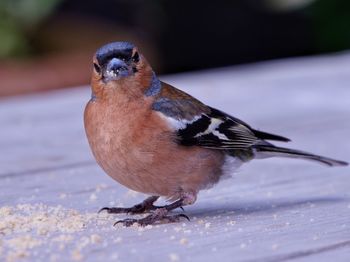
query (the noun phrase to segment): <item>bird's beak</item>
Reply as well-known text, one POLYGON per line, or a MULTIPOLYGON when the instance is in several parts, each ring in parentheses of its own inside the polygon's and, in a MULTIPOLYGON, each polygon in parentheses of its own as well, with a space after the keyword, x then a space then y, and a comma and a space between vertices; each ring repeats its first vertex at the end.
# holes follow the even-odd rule
POLYGON ((119 80, 121 78, 126 77, 130 75, 130 71, 127 64, 124 61, 117 58, 112 58, 106 65, 103 71, 103 78, 106 82, 115 80, 119 80))

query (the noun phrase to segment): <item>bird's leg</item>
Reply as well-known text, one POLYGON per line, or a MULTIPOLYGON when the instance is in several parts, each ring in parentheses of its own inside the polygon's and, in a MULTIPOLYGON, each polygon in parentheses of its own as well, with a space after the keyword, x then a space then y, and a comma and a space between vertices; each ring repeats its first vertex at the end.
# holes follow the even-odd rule
POLYGON ((160 197, 158 196, 150 196, 142 202, 133 206, 133 207, 128 208, 110 207, 112 208, 106 207, 105 207, 99 210, 99 213, 103 211, 107 211, 109 213, 121 213, 140 214, 150 212, 151 210, 155 210, 157 207, 152 204, 160 197))
POLYGON ((134 223, 138 223, 139 225, 144 226, 155 224, 155 223, 164 221, 171 222, 178 222, 182 218, 190 219, 184 214, 179 214, 171 215, 167 214, 172 210, 182 207, 184 204, 184 199, 180 199, 171 204, 160 207, 156 207, 153 212, 149 215, 143 218, 139 219, 133 219, 129 218, 122 220, 117 221, 114 225, 121 224, 122 224, 127 227, 133 225, 134 223))

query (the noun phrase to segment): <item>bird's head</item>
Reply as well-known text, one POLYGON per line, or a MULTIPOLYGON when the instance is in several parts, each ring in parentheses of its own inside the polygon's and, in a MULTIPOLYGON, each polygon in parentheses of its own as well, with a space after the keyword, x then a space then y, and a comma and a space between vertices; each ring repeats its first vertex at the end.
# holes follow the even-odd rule
POLYGON ((103 89, 113 89, 124 86, 139 86, 148 85, 149 80, 152 76, 152 70, 146 59, 139 52, 136 46, 128 42, 114 42, 105 45, 98 49, 93 58, 92 87, 97 92, 103 89))

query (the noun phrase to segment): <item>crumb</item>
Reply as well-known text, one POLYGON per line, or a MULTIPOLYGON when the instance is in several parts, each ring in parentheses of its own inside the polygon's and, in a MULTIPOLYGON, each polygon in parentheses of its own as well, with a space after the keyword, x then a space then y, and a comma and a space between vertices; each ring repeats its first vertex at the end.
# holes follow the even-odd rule
POLYGON ((227 225, 234 226, 236 223, 236 221, 232 220, 228 222, 227 225))
POLYGON ((139 227, 139 226, 137 226, 138 224, 134 223, 132 226, 134 227, 137 227, 139 232, 142 232, 145 231, 145 228, 144 227, 139 227), (135 225, 136 225, 136 226, 135 225))
POLYGON ((118 237, 113 241, 116 243, 121 243, 122 241, 122 237, 118 237))
POLYGON ((24 251, 20 250, 22 251, 11 251, 7 254, 6 259, 6 261, 11 262, 17 261, 21 259, 26 258, 29 256, 28 252, 24 251))
POLYGON ((0 217, 2 217, 12 215, 13 211, 13 208, 8 206, 4 206, 0 208, 0 217))
POLYGON ((182 229, 181 228, 177 226, 173 228, 175 229, 174 230, 177 232, 178 232, 182 229))
POLYGON ((97 218, 108 218, 109 216, 110 215, 106 212, 101 212, 96 214, 97 216, 97 218))
POLYGON ((53 254, 51 255, 49 260, 51 261, 49 262, 53 262, 58 261, 58 255, 53 254))
POLYGON ((271 248, 273 249, 271 250, 277 250, 278 248, 278 244, 273 244, 271 248))
POLYGON ((81 250, 90 244, 91 242, 89 237, 84 236, 82 237, 78 240, 78 244, 77 247, 80 251, 81 250))
POLYGON ((179 241, 181 245, 186 245, 188 242, 189 241, 185 238, 181 238, 183 239, 179 239, 181 240, 179 241))
POLYGON ((242 249, 246 248, 246 244, 245 243, 241 243, 240 246, 241 250, 242 249))
POLYGON ((206 223, 205 224, 205 228, 207 229, 212 225, 210 224, 212 223, 208 222, 206 223))
POLYGON ((63 193, 62 192, 59 196, 60 199, 65 199, 67 196, 67 194, 63 193))
POLYGON ((169 257, 171 261, 179 261, 179 256, 177 254, 173 253, 169 254, 169 257))
POLYGON ((152 225, 149 225, 145 226, 145 229, 152 229, 154 227, 152 225))
POLYGON ((79 249, 74 249, 76 250, 73 250, 71 257, 74 261, 79 261, 83 259, 83 257, 79 249))
POLYGON ((90 239, 91 243, 95 244, 97 243, 101 243, 102 241, 102 240, 101 236, 100 236, 96 234, 92 234, 90 237, 90 239))
MULTIPOLYGON (((0 236, 5 236, 0 239, 0 249, 7 246, 5 256, 8 261, 15 261, 24 257, 31 261, 37 253, 29 251, 35 247, 42 246, 48 246, 62 250, 66 248, 68 243, 72 243, 74 236, 73 234, 81 231, 89 224, 101 225, 108 224, 112 219, 103 218, 100 214, 92 213, 81 213, 76 210, 63 208, 62 206, 49 206, 40 203, 36 204, 21 204, 10 207, 0 207, 0 236)), ((102 242, 102 238, 99 235, 93 234, 91 236, 79 239, 75 239, 78 245, 72 255, 72 259, 79 260, 81 256, 79 254, 82 248, 88 245, 102 242)))
POLYGON ((95 201, 97 199, 97 195, 94 193, 92 193, 89 198, 90 201, 95 201))
POLYGON ((117 253, 113 253, 111 256, 111 260, 113 261, 118 260, 119 256, 119 254, 117 253))
POLYGON ((204 220, 200 219, 200 221, 199 219, 197 223, 200 224, 204 224, 206 222, 204 220))
POLYGON ((37 234, 40 235, 48 235, 49 233, 49 229, 44 227, 41 227, 43 228, 39 228, 37 231, 37 234))
POLYGON ((64 250, 66 246, 64 243, 59 243, 58 248, 60 251, 64 250))
POLYGON ((96 186, 95 192, 100 192, 102 188, 103 189, 107 188, 107 185, 105 184, 100 184, 96 186))
POLYGON ((33 248, 41 244, 41 241, 32 237, 29 235, 25 235, 23 236, 17 237, 10 239, 7 241, 7 245, 13 249, 22 250, 32 249, 33 248))

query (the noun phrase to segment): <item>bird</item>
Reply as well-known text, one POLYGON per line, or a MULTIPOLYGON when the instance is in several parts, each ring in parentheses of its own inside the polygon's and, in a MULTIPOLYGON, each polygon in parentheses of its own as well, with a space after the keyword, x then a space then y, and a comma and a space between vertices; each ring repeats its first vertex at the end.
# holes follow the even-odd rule
POLYGON ((244 163, 260 158, 281 157, 297 158, 311 160, 330 166, 346 166, 347 162, 333 159, 306 152, 273 145, 270 141, 289 142, 289 138, 257 130, 241 120, 207 105, 190 95, 160 80, 147 60, 135 45, 129 42, 111 42, 99 48, 93 56, 91 83, 91 97, 84 110, 84 125, 89 145, 98 164, 109 176, 129 189, 146 194, 148 196, 144 201, 129 208, 115 207, 105 207, 100 210, 110 213, 145 214, 140 218, 130 217, 116 222, 128 227, 136 223, 141 226, 178 221, 189 218, 185 213, 171 213, 175 209, 194 204, 199 191, 215 186, 227 173, 231 174, 244 163), (158 206, 154 203, 161 197, 169 201, 166 205, 158 206))

